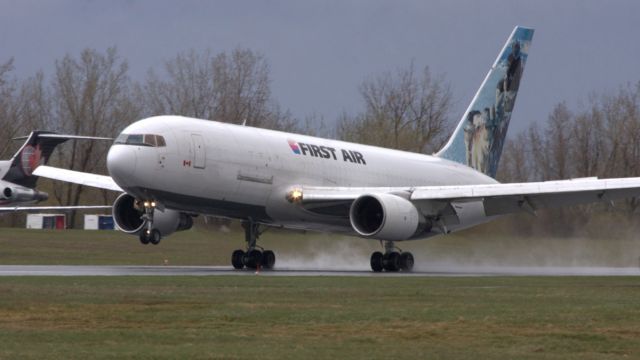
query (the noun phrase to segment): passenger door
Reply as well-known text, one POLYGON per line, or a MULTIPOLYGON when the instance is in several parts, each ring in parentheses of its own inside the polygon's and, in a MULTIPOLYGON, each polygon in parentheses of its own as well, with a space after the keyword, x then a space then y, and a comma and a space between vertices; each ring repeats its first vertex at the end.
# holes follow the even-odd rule
POLYGON ((206 151, 202 135, 198 134, 191 134, 192 142, 193 166, 193 167, 199 169, 204 169, 206 162, 206 151))

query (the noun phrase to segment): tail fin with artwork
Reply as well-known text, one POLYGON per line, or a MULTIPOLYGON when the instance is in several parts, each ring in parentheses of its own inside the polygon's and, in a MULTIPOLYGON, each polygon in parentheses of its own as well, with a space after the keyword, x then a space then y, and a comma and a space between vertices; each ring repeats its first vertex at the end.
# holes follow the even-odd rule
POLYGON ((443 158, 464 164, 495 178, 510 119, 514 106, 520 82, 525 66, 534 30, 518 26, 514 29, 456 128, 448 143, 435 155, 443 158))

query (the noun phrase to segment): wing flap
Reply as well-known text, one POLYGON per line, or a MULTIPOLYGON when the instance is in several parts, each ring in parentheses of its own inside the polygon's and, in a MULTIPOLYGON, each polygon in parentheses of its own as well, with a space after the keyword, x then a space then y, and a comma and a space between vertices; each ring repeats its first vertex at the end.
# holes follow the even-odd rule
POLYGON ((445 186, 416 187, 412 194, 412 200, 432 199, 480 198, 495 196, 518 196, 531 195, 585 192, 590 191, 600 191, 636 188, 640 188, 640 178, 600 179, 590 179, 581 179, 539 182, 523 183, 512 183, 479 185, 445 186))
POLYGON ((428 187, 416 188, 411 197, 412 201, 418 202, 422 201, 443 200, 449 201, 478 199, 483 200, 486 216, 499 215, 523 211, 533 213, 536 209, 586 204, 594 202, 609 201, 630 197, 640 196, 640 178, 600 179, 583 179, 525 183, 478 185, 434 187, 428 187))

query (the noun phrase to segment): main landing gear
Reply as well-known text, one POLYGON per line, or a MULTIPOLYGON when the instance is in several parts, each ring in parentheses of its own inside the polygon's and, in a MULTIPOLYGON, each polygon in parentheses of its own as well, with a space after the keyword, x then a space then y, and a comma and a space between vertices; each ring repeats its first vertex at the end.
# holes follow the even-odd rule
POLYGON ((414 264, 414 256, 409 252, 402 252, 399 248, 395 247, 393 241, 386 241, 384 245, 385 249, 385 253, 376 251, 371 256, 370 264, 373 271, 376 272, 380 272, 384 270, 388 272, 395 272, 399 271, 408 272, 412 271, 414 264))
POLYGON ((260 268, 265 269, 273 269, 276 260, 274 251, 269 250, 265 250, 257 246, 257 240, 264 231, 260 231, 259 224, 250 219, 241 223, 245 231, 245 240, 247 243, 247 249, 246 251, 239 249, 234 251, 232 255, 232 264, 235 269, 241 269, 245 268, 252 269, 256 269, 260 268))

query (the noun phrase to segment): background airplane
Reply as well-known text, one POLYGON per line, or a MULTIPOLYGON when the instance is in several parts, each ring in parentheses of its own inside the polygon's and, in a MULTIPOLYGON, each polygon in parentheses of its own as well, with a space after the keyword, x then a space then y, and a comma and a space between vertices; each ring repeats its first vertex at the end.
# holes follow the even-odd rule
MULTIPOLYGON (((0 160, 0 215, 15 211, 73 210, 84 209, 99 209, 110 208, 106 206, 27 206, 48 200, 48 193, 35 189, 38 177, 32 173, 36 167, 47 163, 56 146, 71 139, 109 140, 109 138, 103 138, 68 135, 63 135, 47 131, 33 131, 29 136, 25 137, 26 141, 10 160, 0 160)), ((24 138, 16 138, 19 140, 24 138)))
POLYGON ((121 230, 138 236, 143 244, 157 244, 163 236, 192 227, 192 216, 204 214, 241 220, 245 231, 247 247, 232 254, 232 265, 237 269, 275 266, 275 253, 258 247, 257 241, 264 228, 272 227, 342 233, 381 241, 385 249, 371 254, 371 268, 375 271, 411 271, 414 261, 413 254, 398 250, 396 242, 429 237, 461 230, 493 219, 501 215, 518 212, 535 212, 538 208, 578 204, 640 195, 640 178, 598 180, 594 178, 517 184, 500 184, 495 179, 504 141, 533 36, 533 29, 515 27, 448 142, 440 152, 431 156, 295 134, 175 116, 159 116, 138 121, 125 128, 115 141, 107 156, 107 165, 110 177, 42 166, 35 170, 36 175, 122 192, 113 205, 114 220, 121 230))

